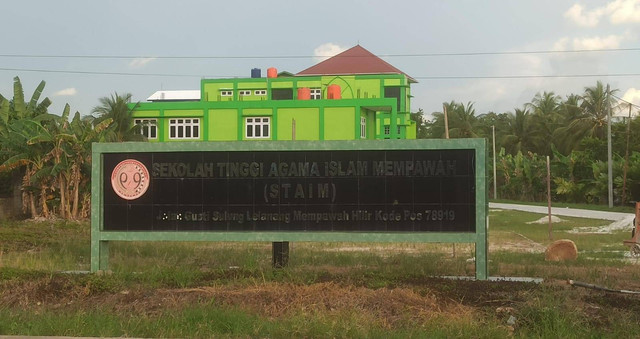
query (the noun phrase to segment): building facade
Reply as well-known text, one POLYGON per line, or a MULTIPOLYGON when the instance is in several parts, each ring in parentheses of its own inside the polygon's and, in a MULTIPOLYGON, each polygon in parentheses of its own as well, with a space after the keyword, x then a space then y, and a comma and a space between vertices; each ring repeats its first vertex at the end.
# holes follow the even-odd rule
POLYGON ((295 140, 415 139, 415 122, 410 120, 410 86, 415 80, 360 46, 356 46, 294 75, 286 72, 279 73, 273 68, 267 69, 267 77, 262 77, 260 70, 253 69, 249 78, 216 79, 201 79, 200 91, 160 91, 148 98, 149 102, 135 104, 133 114, 134 123, 140 125, 143 134, 152 142, 187 141, 295 140))

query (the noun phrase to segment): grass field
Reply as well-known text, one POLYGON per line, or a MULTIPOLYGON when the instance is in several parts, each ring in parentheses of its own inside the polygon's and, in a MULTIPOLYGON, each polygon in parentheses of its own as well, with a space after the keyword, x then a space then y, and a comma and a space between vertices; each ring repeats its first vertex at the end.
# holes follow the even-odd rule
POLYGON ((621 241, 630 238, 630 229, 609 234, 587 233, 581 230, 607 225, 606 221, 562 217, 565 221, 554 225, 554 239, 572 239, 579 249, 578 259, 570 262, 545 262, 543 251, 549 243, 546 224, 526 224, 540 218, 539 214, 509 211, 490 211, 489 250, 489 272, 491 276, 530 277, 545 278, 542 284, 514 282, 488 282, 444 279, 439 276, 474 276, 473 246, 463 244, 424 244, 330 243, 292 243, 289 267, 276 270, 271 267, 271 243, 113 243, 111 247, 111 274, 100 275, 77 273, 89 270, 90 253, 89 224, 83 223, 45 222, 7 222, 0 224, 0 335, 122 336, 145 337, 399 337, 568 337, 634 337, 640 318, 640 296, 607 292, 569 286, 565 280, 572 279, 617 289, 640 290, 640 263, 629 257, 621 241))

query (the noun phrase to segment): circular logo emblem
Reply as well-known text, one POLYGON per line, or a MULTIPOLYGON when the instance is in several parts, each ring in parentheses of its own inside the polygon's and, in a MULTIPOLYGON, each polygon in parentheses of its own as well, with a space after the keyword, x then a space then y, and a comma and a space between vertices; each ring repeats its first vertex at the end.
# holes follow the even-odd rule
POLYGON ((120 162, 114 169, 111 176, 111 181, 112 187, 117 195, 122 198, 128 200, 133 200, 142 196, 148 188, 149 178, 149 173, 145 165, 138 161, 133 159, 128 159, 120 162))

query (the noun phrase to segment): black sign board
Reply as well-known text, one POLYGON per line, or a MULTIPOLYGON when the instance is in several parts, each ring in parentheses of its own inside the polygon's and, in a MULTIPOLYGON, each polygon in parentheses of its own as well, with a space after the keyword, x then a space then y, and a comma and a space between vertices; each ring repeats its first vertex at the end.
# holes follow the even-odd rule
POLYGON ((103 230, 108 231, 274 231, 385 232, 476 232, 475 149, 446 149, 442 150, 350 150, 314 151, 216 151, 103 153, 103 230))

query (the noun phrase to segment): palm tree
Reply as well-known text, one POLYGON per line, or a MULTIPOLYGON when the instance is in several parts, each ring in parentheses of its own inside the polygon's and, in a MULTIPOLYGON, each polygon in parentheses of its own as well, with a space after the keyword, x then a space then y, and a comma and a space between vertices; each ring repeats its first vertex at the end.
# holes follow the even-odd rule
POLYGON ((452 138, 474 138, 479 136, 475 133, 475 129, 477 122, 477 118, 475 115, 475 110, 473 107, 473 103, 468 102, 466 106, 461 103, 456 103, 452 101, 451 103, 447 104, 447 111, 450 112, 449 117, 449 133, 452 138))
POLYGON ((545 92, 536 94, 531 102, 525 105, 530 109, 535 117, 534 123, 537 133, 541 134, 544 142, 531 151, 541 155, 551 155, 551 151, 552 137, 555 130, 559 125, 560 116, 559 113, 560 102, 561 98, 553 92, 545 92))
POLYGON ((583 115, 583 110, 581 106, 583 100, 581 95, 572 94, 567 96, 566 100, 560 104, 559 109, 560 117, 559 126, 554 132, 552 138, 554 144, 560 154, 569 155, 572 150, 578 149, 581 138, 576 138, 573 133, 569 129, 569 125, 578 119, 583 115))
MULTIPOLYGON (((476 125, 478 121, 473 107, 473 103, 469 102, 466 106, 461 103, 456 103, 454 100, 449 103, 443 103, 447 111, 449 134, 451 138, 470 138, 479 136, 475 132, 476 125)), ((445 130, 444 113, 440 112, 435 112, 431 115, 435 118, 427 124, 431 137, 438 138, 444 138, 446 134, 445 130)))
POLYGON ((521 109, 516 108, 513 114, 509 113, 508 123, 505 130, 501 131, 503 135, 500 139, 502 145, 509 154, 515 155, 519 152, 526 153, 529 151, 540 148, 543 143, 543 136, 536 131, 534 122, 535 117, 525 108, 521 109))
POLYGON ((109 128, 107 140, 115 142, 128 141, 138 141, 143 140, 143 136, 139 132, 139 127, 134 125, 132 119, 132 112, 138 105, 130 106, 132 96, 129 92, 121 95, 114 91, 114 94, 108 97, 103 97, 99 99, 100 105, 93 108, 91 113, 98 114, 94 122, 98 124, 107 119, 111 119, 113 122, 109 128))
POLYGON ((611 95, 619 90, 616 89, 607 91, 599 80, 595 87, 587 87, 583 96, 583 101, 581 107, 584 114, 570 124, 572 131, 585 137, 593 137, 603 139, 606 137, 606 129, 608 118, 608 110, 613 106, 616 101, 611 95))

